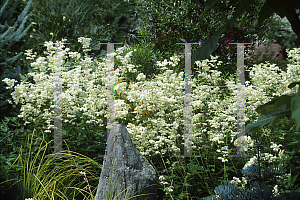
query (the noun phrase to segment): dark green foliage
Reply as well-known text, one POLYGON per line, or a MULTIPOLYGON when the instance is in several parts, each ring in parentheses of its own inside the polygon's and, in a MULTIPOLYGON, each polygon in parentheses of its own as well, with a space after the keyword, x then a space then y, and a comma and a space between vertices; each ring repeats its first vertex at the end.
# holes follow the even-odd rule
MULTIPOLYGON (((100 9, 99 15, 97 17, 97 23, 101 22, 98 28, 98 37, 94 40, 92 44, 104 43, 111 42, 117 43, 138 44, 140 40, 139 34, 141 27, 142 29, 141 22, 143 20, 143 16, 138 9, 137 4, 120 0, 115 1, 111 1, 105 0, 107 1, 99 1, 98 5, 100 9)), ((107 45, 104 44, 100 45, 101 56, 106 56, 107 50, 107 45)), ((124 45, 120 44, 114 47, 117 48, 124 45)))
POLYGON ((17 147, 19 147, 24 144, 25 140, 26 142, 26 137, 31 133, 32 133, 29 129, 28 125, 25 126, 21 125, 25 122, 23 120, 18 118, 19 117, 5 117, 5 119, 1 120, 0 127, 0 150, 1 158, 4 159, 4 158, 9 160, 9 162, 5 161, 8 165, 15 159, 17 158, 17 147))
POLYGON ((0 199, 11 200, 23 200, 26 198, 31 198, 33 195, 32 191, 30 189, 26 189, 22 183, 24 183, 22 181, 10 180, 12 179, 16 179, 20 180, 19 177, 16 176, 16 174, 7 173, 7 169, 2 166, 4 165, 0 165, 0 183, 3 183, 1 184, 0 185, 0 199))
MULTIPOLYGON (((167 0, 163 1, 142 1, 140 5, 144 11, 147 10, 148 18, 145 28, 148 32, 152 42, 155 43, 155 50, 162 52, 162 57, 157 60, 169 59, 175 52, 183 53, 184 46, 176 43, 182 43, 181 37, 190 43, 201 42, 203 47, 201 56, 202 55, 218 55, 220 60, 222 60, 224 64, 220 69, 225 78, 236 74, 236 45, 227 43, 232 42, 250 42, 261 41, 265 39, 267 35, 273 34, 273 30, 265 29, 265 27, 272 27, 275 21, 272 19, 265 22, 263 29, 265 34, 259 34, 262 30, 262 26, 257 23, 258 18, 258 14, 264 2, 260 0, 255 0, 235 22, 228 20, 233 13, 240 7, 239 2, 230 0, 217 2, 212 10, 204 14, 205 10, 204 7, 208 5, 210 1, 191 1, 187 2, 181 1, 179 2, 167 0), (219 35, 213 33, 226 23, 228 29, 222 30, 219 35), (204 46, 212 36, 214 44, 210 43, 204 46), (228 32, 232 27, 235 32, 233 36, 229 38, 232 32, 228 32), (209 54, 207 49, 213 49, 209 54), (203 16, 203 21, 199 20, 203 16), (226 42, 227 38, 230 41, 226 42)), ((192 45, 194 50, 192 53, 192 68, 194 69, 194 63, 196 56, 196 49, 199 49, 199 45, 192 45)), ((178 67, 181 71, 184 67, 184 59, 182 58, 178 67)), ((193 69, 193 74, 197 73, 193 69)))
MULTIPOLYGON (((293 117, 293 118, 296 122, 297 126, 297 130, 300 129, 300 117, 299 113, 300 105, 300 90, 298 87, 298 92, 295 94, 292 93, 287 96, 287 95, 280 96, 275 98, 271 101, 263 105, 260 106, 255 110, 260 113, 259 119, 255 123, 247 125, 245 131, 246 134, 251 131, 251 129, 264 126, 266 125, 270 126, 273 122, 275 119, 276 121, 278 117, 288 115, 293 117)), ((295 87, 295 85, 300 83, 300 82, 292 82, 294 83, 290 83, 288 87, 291 88, 295 87)))
MULTIPOLYGON (((201 60, 209 58, 209 55, 216 50, 217 38, 223 33, 227 31, 233 27, 232 23, 235 21, 239 22, 239 18, 246 12, 244 11, 250 12, 249 10, 252 5, 256 5, 258 1, 262 5, 259 9, 259 14, 258 23, 261 24, 266 22, 264 20, 268 18, 274 14, 272 13, 276 13, 282 18, 286 16, 291 24, 293 31, 300 37, 300 21, 298 14, 296 14, 296 8, 300 7, 299 1, 295 0, 289 0, 285 2, 276 0, 277 1, 265 1, 245 0, 241 0, 238 7, 228 21, 214 32, 212 36, 208 39, 206 41, 201 47, 197 49, 193 55, 193 62, 197 60, 201 60)), ((217 7, 215 3, 220 3, 222 0, 218 0, 214 1, 210 1, 206 2, 207 6, 205 11, 201 16, 201 21, 202 23, 205 16, 206 18, 206 12, 216 9, 217 7)), ((300 38, 298 37, 296 43, 299 44, 300 38)), ((225 22, 226 17, 222 19, 224 20, 220 19, 220 20, 225 22)))
MULTIPOLYGON (((17 117, 5 117, 5 120, 1 120, 0 127, 0 189, 1 193, 0 194, 0 199, 20 199, 24 200, 25 196, 26 198, 32 197, 31 191, 25 189, 22 182, 15 182, 21 179, 20 174, 21 176, 21 169, 15 167, 14 162, 17 158, 19 153, 19 147, 24 146, 26 141, 26 137, 33 132, 29 131, 27 126, 25 127, 22 125, 23 121, 17 117), (11 168, 10 173, 6 172, 11 168), (11 180, 5 183, 1 182, 11 180), (12 181, 11 179, 16 179, 12 181), (14 171, 14 173, 11 172, 14 171)), ((39 147, 35 146, 34 145, 33 150, 35 150, 39 147)))
POLYGON ((287 107, 286 105, 282 105, 278 110, 272 111, 265 115, 260 115, 257 121, 258 122, 256 122, 252 124, 248 124, 245 131, 246 135, 252 128, 262 127, 267 125, 270 126, 276 118, 290 114, 291 110, 286 108, 287 107))
MULTIPOLYGON (((0 70, 1 74, 0 81, 0 108, 1 118, 0 144, 1 160, 0 158, 1 172, 1 182, 7 180, 16 175, 6 176, 6 170, 11 167, 12 163, 17 157, 17 151, 16 146, 19 146, 24 140, 23 136, 27 133, 21 126, 22 120, 17 120, 17 117, 11 117, 19 114, 21 106, 13 107, 7 102, 11 99, 11 91, 6 89, 7 85, 2 80, 6 78, 15 79, 20 83, 22 74, 20 61, 23 51, 14 56, 15 51, 18 51, 18 46, 21 42, 21 40, 26 34, 31 26, 29 25, 24 31, 25 23, 30 15, 27 14, 31 4, 32 0, 29 1, 24 9, 16 19, 17 0, 11 7, 9 0, 6 0, 1 6, 0 15, 1 19, 0 32, 0 48, 1 52, 0 63, 0 70), (5 119, 6 116, 10 116, 5 119)), ((24 195, 26 191, 22 192, 22 187, 17 184, 13 188, 9 189, 13 182, 1 184, 1 195, 6 198, 0 198, 3 199, 24 199, 24 195), (8 194, 13 195, 9 197, 5 195, 8 194), (7 191, 3 189, 4 187, 7 191)))
POLYGON ((78 41, 78 37, 86 37, 91 34, 92 30, 98 27, 91 28, 95 22, 93 19, 98 12, 99 14, 99 7, 91 5, 90 1, 80 1, 76 0, 68 1, 61 1, 55 0, 47 1, 43 0, 41 1, 35 1, 32 6, 34 15, 31 19, 31 21, 37 24, 33 27, 37 30, 31 33, 34 38, 28 42, 29 46, 33 48, 38 53, 36 54, 42 55, 45 49, 44 44, 47 41, 57 41, 67 37, 67 42, 72 44, 65 45, 73 51, 80 51, 82 46, 78 41))
MULTIPOLYGON (((1 131, 1 142, 0 146, 1 150, 0 163, 0 199, 11 200, 24 200, 25 198, 29 198, 33 196, 33 194, 31 190, 27 188, 25 188, 22 181, 21 172, 21 168, 11 164, 16 160, 16 159, 18 155, 16 151, 17 149, 13 146, 11 141, 7 142, 3 148, 3 142, 5 142, 10 138, 4 138, 3 136, 3 132, 1 131), (13 169, 14 173, 7 173, 9 168, 13 169)), ((9 132, 11 132, 12 131, 5 129, 9 132)), ((1 129, 2 130, 3 126, 1 129)))
MULTIPOLYGON (((127 52, 133 51, 130 59, 131 61, 130 63, 136 66, 138 71, 133 77, 129 76, 130 77, 129 79, 131 80, 126 80, 127 83, 131 82, 129 81, 135 82, 136 80, 136 75, 142 72, 146 77, 147 80, 150 80, 158 74, 161 73, 156 65, 156 61, 157 61, 156 57, 157 55, 154 54, 153 44, 146 42, 146 38, 142 38, 139 43, 140 44, 134 44, 125 48, 125 49, 121 55, 125 56, 127 52)), ((116 66, 121 65, 120 61, 116 60, 115 62, 116 66)), ((159 52, 158 56, 160 56, 159 52)))
MULTIPOLYGON (((91 45, 90 45, 92 49, 99 48, 99 43, 116 42, 125 42, 130 43, 137 34, 132 34, 121 31, 117 32, 118 28, 126 29, 132 32, 137 31, 137 14, 135 11, 135 4, 130 3, 122 0, 114 1, 104 0, 106 1, 81 1, 75 0, 69 1, 49 0, 35 1, 33 7, 34 16, 33 16, 32 21, 36 23, 36 32, 32 33, 34 39, 30 43, 40 56, 44 52, 45 48, 43 46, 44 42, 60 40, 63 38, 68 38, 67 42, 71 43, 66 46, 73 51, 81 51, 82 45, 77 41, 79 37, 87 37, 92 38, 91 45), (118 26, 118 21, 121 16, 127 17, 123 24, 118 26), (53 32, 53 36, 49 34, 53 32)), ((100 45, 101 55, 102 56, 106 55, 106 45, 100 45)), ((120 44, 115 46, 120 47, 120 44)))
POLYGON ((277 44, 281 45, 284 56, 287 57, 286 49, 288 49, 290 50, 296 47, 299 47, 299 43, 297 46, 296 38, 297 40, 297 36, 296 33, 293 32, 291 28, 291 24, 287 21, 282 21, 282 19, 278 16, 274 19, 275 23, 277 20, 277 22, 272 28, 272 32, 273 30, 274 34, 268 36, 268 43, 273 43, 273 44, 277 43, 277 44))
MULTIPOLYGON (((23 11, 18 17, 17 20, 13 17, 17 6, 17 0, 11 8, 8 7, 10 1, 8 0, 1 5, 0 16, 1 16, 0 35, 0 48, 1 52, 0 63, 0 71, 1 75, 0 80, 0 112, 1 114, 0 119, 4 119, 4 115, 9 116, 9 113, 13 111, 11 104, 10 106, 7 100, 11 99, 10 93, 13 92, 6 89, 6 84, 2 80, 6 78, 12 78, 18 81, 22 80, 21 79, 20 74, 22 74, 21 69, 20 63, 20 59, 23 53, 23 51, 14 56, 13 54, 16 50, 15 45, 21 42, 20 41, 26 34, 31 26, 30 25, 24 30, 25 23, 30 15, 27 14, 31 4, 32 0, 29 1, 23 11)), ((13 110, 18 113, 18 108, 13 110)))

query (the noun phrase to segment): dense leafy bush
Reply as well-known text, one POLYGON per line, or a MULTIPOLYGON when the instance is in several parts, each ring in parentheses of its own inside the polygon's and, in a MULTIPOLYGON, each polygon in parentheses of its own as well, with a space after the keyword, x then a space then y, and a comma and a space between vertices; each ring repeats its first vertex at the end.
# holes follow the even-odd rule
MULTIPOLYGON (((154 161, 161 174, 159 175, 166 179, 163 187, 168 196, 184 196, 186 192, 178 190, 186 185, 179 177, 177 182, 172 182, 176 172, 168 172, 169 167, 179 165, 170 155, 178 154, 183 148, 183 84, 183 72, 173 75, 173 70, 167 69, 177 65, 179 60, 175 54, 170 61, 156 62, 162 73, 148 81, 142 72, 138 73, 134 66, 129 61, 132 51, 128 52, 125 56, 121 56, 122 49, 118 49, 115 56, 118 64, 115 70, 116 92, 115 106, 116 110, 115 121, 125 124, 138 149, 151 160, 155 160, 162 153, 169 162, 168 167, 164 170, 154 161), (157 96, 150 98, 149 93, 157 96), (125 78, 131 76, 131 82, 125 78)), ((193 112, 196 113, 193 118, 193 123, 197 126, 193 128, 194 142, 193 148, 200 153, 208 148, 218 149, 234 149, 234 142, 236 121, 234 117, 236 113, 235 106, 236 99, 234 95, 235 85, 233 80, 225 80, 226 85, 232 86, 227 89, 207 86, 209 85, 221 85, 220 72, 211 68, 217 69, 222 63, 217 61, 213 56, 211 60, 205 60, 197 63, 199 76, 194 78, 197 87, 193 94, 193 112)), ((94 159, 105 150, 105 96, 105 89, 92 87, 71 87, 63 89, 63 138, 70 144, 70 148, 94 159)), ((12 96, 15 104, 22 103, 22 113, 18 116, 25 120, 25 124, 45 130, 47 141, 51 139, 53 112, 53 90, 54 52, 53 42, 46 43, 48 54, 47 59, 41 56, 36 59, 31 50, 27 50, 28 59, 35 60, 32 64, 34 71, 32 75, 36 84, 23 83, 16 86, 12 96)), ((262 103, 268 102, 271 97, 283 93, 295 91, 297 88, 287 90, 287 85, 292 81, 298 80, 296 65, 291 64, 286 72, 277 73, 278 68, 272 65, 262 64, 256 66, 250 73, 253 84, 246 83, 246 123, 253 122, 258 116, 254 109, 262 103), (269 84, 262 84, 261 78, 266 82, 269 84)), ((84 84, 93 86, 106 84, 106 65, 104 61, 94 60, 95 65, 91 67, 91 58, 87 55, 83 57, 78 52, 71 52, 63 47, 62 56, 63 60, 62 79, 64 85, 73 85, 84 84)), ((187 176, 191 182, 197 177, 196 171, 200 169, 202 178, 209 180, 208 172, 214 177, 211 182, 204 186, 200 184, 188 184, 195 190, 195 195, 204 191, 211 193, 212 184, 219 183, 218 175, 223 172, 225 176, 239 173, 234 167, 226 168, 224 164, 228 161, 223 157, 229 153, 208 151, 201 161, 206 164, 204 169, 196 161, 191 162, 195 169, 187 176)), ((293 59, 297 59, 297 50, 290 54, 293 59)), ((13 81, 5 80, 9 87, 14 87, 13 81)), ((183 168, 175 168, 178 173, 182 173, 183 168)), ((80 39, 84 43, 89 43, 88 39, 80 39)), ((251 137, 247 142, 251 143, 251 137)))
MULTIPOLYGON (((92 38, 91 48, 99 49, 99 43, 116 42, 128 42, 128 34, 124 32, 117 32, 118 27, 117 20, 123 15, 127 16, 127 19, 124 25, 130 30, 136 28, 137 24, 135 14, 135 7, 130 3, 122 0, 114 1, 104 0, 106 1, 94 1, 90 0, 86 1, 72 0, 71 1, 47 0, 43 0, 39 1, 35 1, 32 7, 34 15, 31 19, 34 24, 34 30, 31 34, 33 39, 27 44, 38 53, 37 54, 41 55, 45 52, 44 42, 60 40, 64 38, 68 38, 69 45, 67 46, 73 51, 80 51, 82 46, 76 39, 83 36, 92 38)), ((102 50, 105 50, 105 53, 102 53, 101 56, 106 54, 106 45, 100 45, 102 50)))

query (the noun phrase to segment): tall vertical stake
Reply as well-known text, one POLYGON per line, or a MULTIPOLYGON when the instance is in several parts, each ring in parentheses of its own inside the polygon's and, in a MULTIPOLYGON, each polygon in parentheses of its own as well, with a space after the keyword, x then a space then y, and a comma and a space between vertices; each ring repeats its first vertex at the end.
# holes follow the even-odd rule
POLYGON ((237 145, 236 150, 237 148, 237 154, 235 155, 229 155, 229 157, 252 157, 252 155, 245 155, 244 146, 243 146, 245 131, 245 108, 244 110, 245 102, 245 98, 244 100, 245 94, 245 79, 244 58, 244 45, 247 44, 253 44, 251 43, 228 43, 231 44, 236 44, 237 46, 237 137, 237 145))
POLYGON ((55 84, 54 92, 55 110, 54 129, 54 156, 59 157, 57 156, 61 156, 62 146, 62 121, 61 117, 62 111, 61 112, 62 103, 61 84, 61 72, 62 58, 60 54, 60 43, 56 43, 55 46, 56 46, 55 63, 55 80, 54 78, 55 84))
POLYGON ((107 65, 108 72, 107 77, 107 82, 106 86, 107 92, 107 135, 106 142, 109 135, 110 131, 113 127, 115 116, 114 97, 114 85, 115 81, 114 72, 114 44, 112 43, 107 43, 107 60, 108 58, 107 65))
MULTIPOLYGON (((191 44, 200 44, 198 43, 175 43, 178 44, 184 44, 185 46, 185 88, 184 109, 184 157, 201 157, 201 155, 193 155, 192 152, 192 140, 191 142, 192 136, 192 103, 191 84, 192 86, 191 77, 192 72, 191 67, 191 44)), ((180 156, 175 156, 178 157, 182 157, 180 156)))
POLYGON ((192 134, 192 109, 191 100, 192 102, 191 86, 192 82, 191 81, 191 73, 192 75, 191 66, 191 44, 185 44, 185 89, 184 108, 184 127, 185 125, 184 134, 184 141, 185 139, 184 148, 184 156, 187 157, 192 157, 192 148, 191 144, 192 144, 191 140, 192 134))
MULTIPOLYGON (((114 95, 115 76, 114 75, 114 44, 124 44, 122 43, 99 43, 102 44, 107 44, 107 82, 105 88, 106 86, 107 92, 107 126, 106 143, 109 136, 109 134, 115 123, 114 121, 115 117, 114 95)), ((99 157, 103 157, 106 155, 99 155, 99 157)), ((107 144, 106 146, 106 152, 107 150, 107 144)))

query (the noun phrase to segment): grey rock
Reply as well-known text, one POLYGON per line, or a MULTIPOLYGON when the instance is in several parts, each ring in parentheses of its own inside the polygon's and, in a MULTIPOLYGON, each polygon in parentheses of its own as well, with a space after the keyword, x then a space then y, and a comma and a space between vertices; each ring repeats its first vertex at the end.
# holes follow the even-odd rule
POLYGON ((109 134, 107 142, 107 150, 105 154, 104 160, 96 195, 95 200, 106 200, 109 194, 109 199, 124 200, 126 194, 126 198, 142 194, 149 194, 136 197, 130 199, 135 200, 155 200, 157 191, 157 180, 156 171, 146 158, 136 149, 126 128, 123 124, 116 124, 112 129, 109 134), (111 177, 111 183, 109 182, 111 177), (108 189, 110 184, 110 190, 108 189))

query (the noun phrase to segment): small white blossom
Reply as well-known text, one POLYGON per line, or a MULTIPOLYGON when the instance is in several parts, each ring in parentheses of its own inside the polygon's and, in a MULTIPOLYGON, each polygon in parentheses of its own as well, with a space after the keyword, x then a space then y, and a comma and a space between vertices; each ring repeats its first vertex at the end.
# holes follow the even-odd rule
POLYGON ((275 196, 275 197, 279 195, 278 190, 278 185, 275 185, 272 191, 275 196))
POLYGON ((277 152, 279 151, 279 147, 283 145, 280 144, 278 145, 273 142, 271 142, 272 146, 271 144, 270 148, 277 152))
POLYGON ((9 87, 6 87, 6 89, 11 89, 17 81, 15 79, 11 79, 6 78, 2 80, 2 81, 6 83, 9 87))
POLYGON ((136 79, 139 81, 142 80, 145 80, 146 76, 142 73, 141 73, 139 74, 138 75, 136 79))
POLYGON ((82 43, 83 44, 83 48, 88 48, 90 44, 91 38, 87 38, 82 37, 78 38, 78 42, 82 43))

